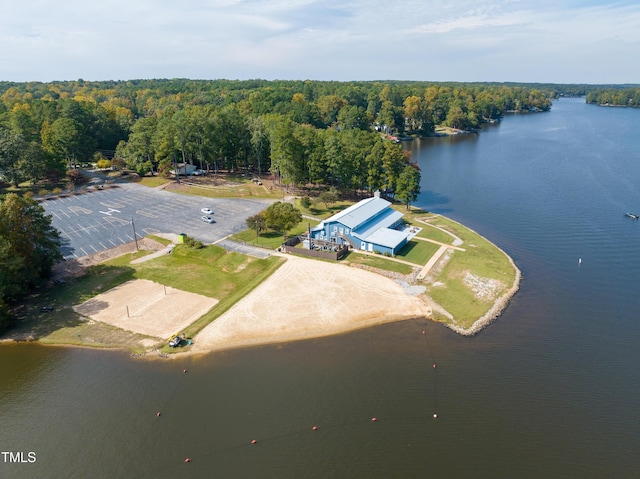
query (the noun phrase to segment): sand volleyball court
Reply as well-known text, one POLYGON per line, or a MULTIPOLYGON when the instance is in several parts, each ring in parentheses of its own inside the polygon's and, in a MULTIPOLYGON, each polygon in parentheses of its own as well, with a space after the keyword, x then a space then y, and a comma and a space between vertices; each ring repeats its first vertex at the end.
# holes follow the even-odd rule
POLYGON ((184 291, 147 280, 131 280, 91 299, 80 305, 73 307, 77 313, 88 318, 115 326, 128 331, 160 338, 166 338, 180 332, 207 312, 219 301, 216 299, 184 291))

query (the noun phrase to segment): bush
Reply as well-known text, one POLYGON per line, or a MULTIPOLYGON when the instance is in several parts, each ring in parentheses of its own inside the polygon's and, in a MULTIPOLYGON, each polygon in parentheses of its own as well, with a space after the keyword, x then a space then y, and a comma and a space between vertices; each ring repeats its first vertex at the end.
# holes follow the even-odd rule
POLYGON ((308 196, 304 196, 300 201, 301 206, 306 209, 309 209, 312 204, 312 201, 310 197, 308 196))
POLYGON ((106 159, 101 159, 97 161, 96 165, 98 169, 106 169, 111 168, 111 161, 110 161, 106 159))
POLYGON ((204 244, 200 241, 188 236, 185 236, 184 240, 184 244, 189 247, 192 248, 196 249, 200 249, 204 248, 204 244))

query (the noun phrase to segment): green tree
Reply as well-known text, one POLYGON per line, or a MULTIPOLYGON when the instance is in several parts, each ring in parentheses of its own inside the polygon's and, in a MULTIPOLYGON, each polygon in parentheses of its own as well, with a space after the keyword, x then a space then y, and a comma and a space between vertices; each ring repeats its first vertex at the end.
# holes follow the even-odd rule
POLYGON ((339 197, 337 190, 334 188, 322 192, 318 197, 318 201, 324 204, 326 209, 328 209, 330 205, 338 201, 339 197))
POLYGON ((246 219, 246 224, 249 229, 255 230, 256 234, 256 243, 260 232, 266 230, 267 226, 266 225, 265 215, 261 212, 255 215, 251 216, 246 219))
POLYGON ((264 120, 260 117, 248 117, 246 121, 247 126, 250 136, 250 141, 252 157, 255 159, 255 165, 257 169, 258 175, 262 174, 263 169, 267 169, 264 164, 264 159, 268 156, 269 142, 268 132, 266 128, 264 120))
POLYGON ((341 129, 354 129, 369 130, 369 122, 367 118, 367 112, 363 107, 351 105, 345 105, 339 112, 337 118, 338 123, 341 129))
POLYGON ((27 294, 32 288, 50 275, 52 266, 63 257, 60 252, 60 233, 51 226, 51 217, 46 215, 43 207, 33 200, 12 193, 6 195, 0 202, 0 262, 2 266, 0 270, 0 317, 3 313, 3 306, 17 300, 27 294))
POLYGON ((268 207, 264 212, 265 225, 269 228, 282 233, 284 237, 288 231, 302 221, 302 217, 301 212, 290 203, 276 202, 268 207))
POLYGON ((22 178, 19 164, 23 156, 25 145, 24 138, 19 132, 5 128, 0 128, 0 174, 15 185, 17 188, 22 178))
POLYGON ((153 137, 155 129, 157 125, 157 119, 154 117, 144 117, 135 122, 131 129, 131 132, 122 154, 126 156, 128 166, 137 170, 137 163, 149 162, 152 163, 155 159, 155 152, 153 148, 153 137))
POLYGON ((68 118, 58 118, 47 128, 43 127, 42 134, 42 144, 46 151, 55 157, 66 160, 69 168, 74 163, 79 144, 79 126, 77 122, 68 118))
POLYGON ((397 180, 395 192, 395 198, 399 200, 406 205, 406 208, 409 209, 410 204, 416 201, 420 191, 421 174, 418 165, 410 164, 405 166, 397 180))
POLYGON ((312 201, 310 197, 306 195, 300 199, 300 205, 304 208, 308 210, 312 204, 312 201))

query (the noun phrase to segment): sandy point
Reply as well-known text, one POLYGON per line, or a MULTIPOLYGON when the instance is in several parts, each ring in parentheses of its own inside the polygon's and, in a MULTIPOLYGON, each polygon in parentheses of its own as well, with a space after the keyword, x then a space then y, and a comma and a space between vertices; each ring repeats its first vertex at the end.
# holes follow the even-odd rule
POLYGON ((246 346, 272 343, 338 334, 382 323, 429 316, 430 309, 418 298, 407 293, 402 286, 390 279, 371 272, 348 266, 286 255, 287 260, 276 272, 228 311, 206 327, 195 338, 193 352, 204 352, 246 346))

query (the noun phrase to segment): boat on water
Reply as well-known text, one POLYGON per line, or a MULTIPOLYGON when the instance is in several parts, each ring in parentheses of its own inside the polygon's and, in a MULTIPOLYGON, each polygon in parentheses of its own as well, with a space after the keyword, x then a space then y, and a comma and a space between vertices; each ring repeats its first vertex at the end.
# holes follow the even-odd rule
POLYGON ((640 218, 640 215, 632 213, 627 213, 629 212, 625 213, 625 216, 636 220, 640 218))

